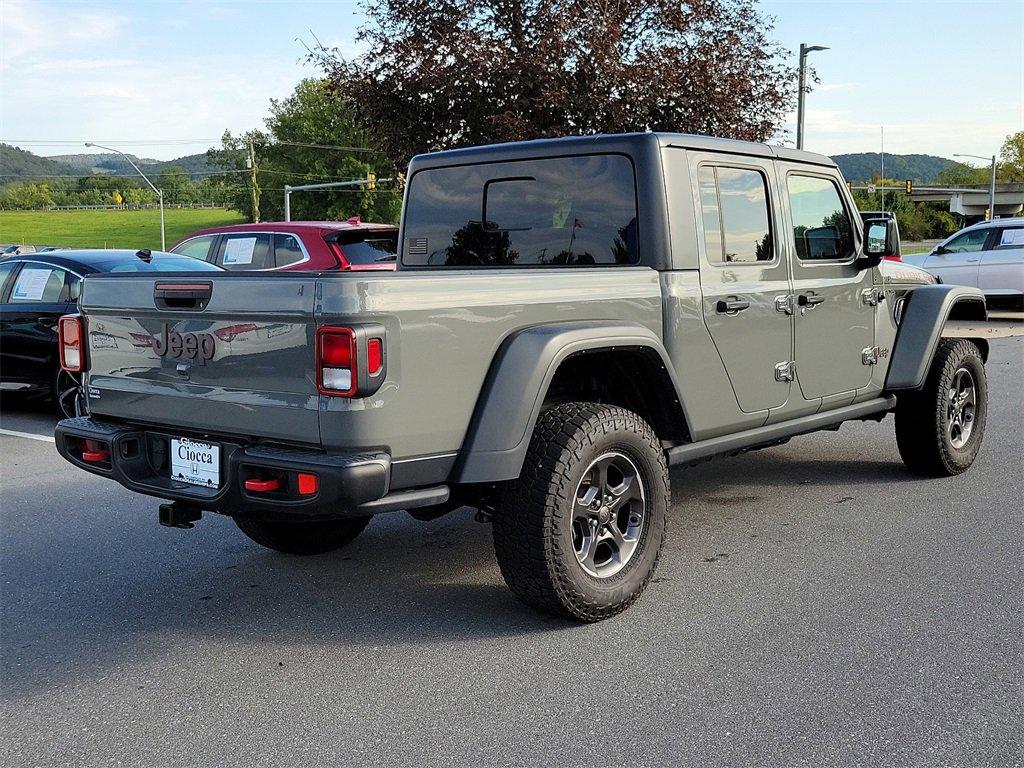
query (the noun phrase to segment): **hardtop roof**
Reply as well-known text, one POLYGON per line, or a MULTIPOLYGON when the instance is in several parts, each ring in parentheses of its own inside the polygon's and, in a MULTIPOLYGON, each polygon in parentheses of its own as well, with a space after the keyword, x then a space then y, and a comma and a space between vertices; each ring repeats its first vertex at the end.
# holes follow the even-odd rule
POLYGON ((509 160, 534 156, 555 156, 565 154, 578 154, 585 150, 649 152, 654 146, 671 146, 697 150, 776 158, 788 161, 835 167, 834 161, 821 154, 761 143, 690 134, 659 132, 639 132, 634 133, 581 135, 474 146, 422 154, 413 157, 413 164, 419 167, 474 162, 509 160))

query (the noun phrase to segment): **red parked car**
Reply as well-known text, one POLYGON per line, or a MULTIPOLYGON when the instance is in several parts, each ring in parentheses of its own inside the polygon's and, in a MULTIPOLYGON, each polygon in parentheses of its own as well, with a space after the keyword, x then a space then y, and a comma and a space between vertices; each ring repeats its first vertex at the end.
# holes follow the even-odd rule
POLYGON ((294 270, 311 271, 334 270, 395 270, 396 262, 398 228, 390 225, 362 222, 357 216, 342 222, 314 222, 308 221, 266 222, 201 229, 178 241, 169 251, 216 264, 228 270, 294 270))

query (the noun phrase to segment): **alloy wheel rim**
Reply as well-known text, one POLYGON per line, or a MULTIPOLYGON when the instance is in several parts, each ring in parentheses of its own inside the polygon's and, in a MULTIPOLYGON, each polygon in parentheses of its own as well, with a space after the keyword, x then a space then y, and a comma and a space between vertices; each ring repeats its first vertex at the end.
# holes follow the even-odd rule
POLYGON ((630 458, 619 452, 608 452, 595 459, 584 472, 573 498, 572 527, 572 542, 577 562, 586 573, 597 578, 608 578, 620 572, 630 561, 637 551, 647 517, 645 491, 640 473, 636 465, 630 458))
POLYGON ((962 449, 970 439, 975 423, 977 404, 976 386, 973 375, 968 369, 961 367, 955 372, 947 394, 947 409, 946 432, 952 446, 958 449, 962 449))
POLYGON ((78 416, 77 399, 80 385, 73 375, 62 369, 57 377, 56 386, 57 391, 56 396, 59 408, 66 418, 72 418, 78 416))

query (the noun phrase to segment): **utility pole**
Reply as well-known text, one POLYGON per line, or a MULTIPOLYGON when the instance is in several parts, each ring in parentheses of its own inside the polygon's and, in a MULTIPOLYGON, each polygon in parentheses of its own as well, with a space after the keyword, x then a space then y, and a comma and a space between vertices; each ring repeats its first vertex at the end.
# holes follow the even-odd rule
POLYGON ((254 223, 259 223, 260 219, 260 212, 259 208, 260 200, 260 191, 258 186, 254 144, 252 140, 248 141, 248 152, 247 165, 250 171, 251 193, 251 203, 253 219, 254 223))
POLYGON ((881 211, 885 213, 885 183, 884 160, 884 126, 880 126, 880 169, 881 205, 881 211))
POLYGON ((797 131, 797 136, 796 149, 802 149, 804 142, 804 123, 806 79, 806 59, 809 52, 828 50, 828 47, 818 46, 810 46, 801 42, 799 56, 799 79, 798 102, 797 131))

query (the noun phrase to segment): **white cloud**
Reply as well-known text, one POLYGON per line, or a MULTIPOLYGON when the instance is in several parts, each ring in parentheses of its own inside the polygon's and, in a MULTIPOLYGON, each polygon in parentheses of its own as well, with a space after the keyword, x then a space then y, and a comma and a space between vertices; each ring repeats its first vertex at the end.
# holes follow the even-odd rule
POLYGON ((179 53, 172 47, 162 48, 155 54, 137 41, 140 33, 116 14, 100 13, 63 6, 59 10, 39 4, 1 0, 5 44, 0 69, 0 88, 4 94, 0 111, 0 138, 19 141, 23 148, 42 154, 82 152, 84 141, 198 140, 196 144, 133 145, 120 147, 135 154, 165 159, 202 151, 218 142, 225 128, 237 132, 263 126, 270 98, 286 97, 300 78, 308 75, 297 62, 302 53, 301 45, 282 46, 277 56, 259 56, 247 51, 198 54, 179 53), (26 140, 68 140, 67 145, 30 144, 26 140), (39 41, 53 39, 59 29, 60 51, 39 41), (7 46, 7 39, 17 39, 16 45, 7 46))

